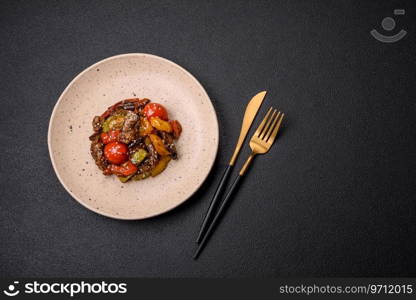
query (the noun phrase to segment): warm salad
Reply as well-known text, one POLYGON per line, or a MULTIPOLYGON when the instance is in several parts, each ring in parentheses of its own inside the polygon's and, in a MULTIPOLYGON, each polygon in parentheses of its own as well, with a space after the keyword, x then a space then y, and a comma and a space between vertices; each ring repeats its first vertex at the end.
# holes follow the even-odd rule
POLYGON ((169 120, 167 111, 161 104, 153 103, 148 99, 133 98, 120 101, 111 106, 100 116, 94 116, 93 125, 94 134, 90 136, 91 144, 91 154, 97 165, 102 171, 104 175, 116 175, 123 184, 130 180, 141 180, 150 176, 154 177, 164 171, 171 159, 177 159, 177 153, 174 140, 179 138, 182 130, 180 123, 176 120, 169 120))

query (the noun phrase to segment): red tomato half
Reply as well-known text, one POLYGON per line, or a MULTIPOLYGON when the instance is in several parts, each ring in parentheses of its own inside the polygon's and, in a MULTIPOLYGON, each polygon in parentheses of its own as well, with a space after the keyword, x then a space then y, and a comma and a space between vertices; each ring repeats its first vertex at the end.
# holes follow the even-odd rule
POLYGON ((145 106, 143 111, 147 118, 150 120, 151 117, 158 117, 166 121, 168 120, 168 114, 166 110, 161 104, 155 103, 150 103, 145 106))
POLYGON ((109 162, 113 164, 120 164, 128 160, 128 148, 126 144, 118 142, 112 142, 104 146, 104 155, 109 162))

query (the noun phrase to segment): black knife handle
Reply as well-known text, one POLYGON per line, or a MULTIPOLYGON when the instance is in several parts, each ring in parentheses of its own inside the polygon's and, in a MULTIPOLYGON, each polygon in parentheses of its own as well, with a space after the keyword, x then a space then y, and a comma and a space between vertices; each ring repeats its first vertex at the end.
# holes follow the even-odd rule
POLYGON ((214 218, 210 224, 202 240, 199 245, 198 249, 194 255, 194 259, 197 259, 199 255, 203 249, 205 245, 215 228, 215 227, 223 213, 226 209, 228 203, 231 202, 230 200, 233 193, 242 178, 242 175, 238 175, 224 199, 214 218))
POLYGON ((212 217, 214 213, 215 208, 217 207, 219 202, 221 198, 222 193, 225 187, 229 177, 233 168, 233 166, 232 165, 228 165, 225 170, 221 178, 216 190, 214 194, 207 212, 205 216, 197 239, 197 243, 200 243, 205 232, 208 226, 208 224, 212 217))

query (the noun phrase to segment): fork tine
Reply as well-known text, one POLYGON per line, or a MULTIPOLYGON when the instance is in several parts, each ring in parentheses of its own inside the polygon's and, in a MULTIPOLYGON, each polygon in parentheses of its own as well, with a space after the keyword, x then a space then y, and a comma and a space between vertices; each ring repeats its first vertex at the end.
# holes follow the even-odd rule
POLYGON ((273 119, 272 122, 265 135, 263 139, 266 143, 269 138, 272 132, 275 127, 276 124, 279 119, 281 113, 279 110, 277 114, 273 119))
POLYGON ((269 109, 266 115, 255 132, 254 136, 259 136, 263 129, 269 116, 271 111, 272 111, 273 107, 269 107, 271 108, 269 109))
POLYGON ((269 129, 272 122, 275 117, 276 111, 278 110, 274 109, 273 108, 273 112, 271 116, 268 120, 264 128, 259 137, 260 139, 264 139, 265 136, 269 129))
POLYGON ((271 134, 271 135, 267 141, 270 144, 272 144, 274 141, 280 128, 284 115, 284 113, 282 113, 280 118, 275 127, 272 133, 271 134))

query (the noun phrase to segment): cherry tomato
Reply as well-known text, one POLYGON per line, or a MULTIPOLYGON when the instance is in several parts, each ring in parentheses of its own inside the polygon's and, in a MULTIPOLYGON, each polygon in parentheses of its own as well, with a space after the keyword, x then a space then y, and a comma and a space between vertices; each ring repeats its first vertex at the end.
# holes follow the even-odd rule
POLYGON ((108 166, 108 169, 111 174, 115 174, 119 176, 129 176, 137 172, 138 169, 136 165, 134 164, 129 160, 127 161, 121 165, 115 165, 113 164, 108 166))
POLYGON ((106 158, 110 163, 115 164, 120 164, 128 160, 128 148, 126 144, 118 142, 112 142, 104 146, 104 154, 106 158))
POLYGON ((166 110, 161 104, 155 103, 150 103, 145 106, 143 111, 147 118, 150 120, 151 117, 158 117, 163 120, 167 121, 168 119, 168 114, 166 110))
POLYGON ((117 141, 118 139, 118 137, 121 132, 120 130, 109 130, 111 131, 101 133, 101 141, 105 144, 106 144, 117 141))

